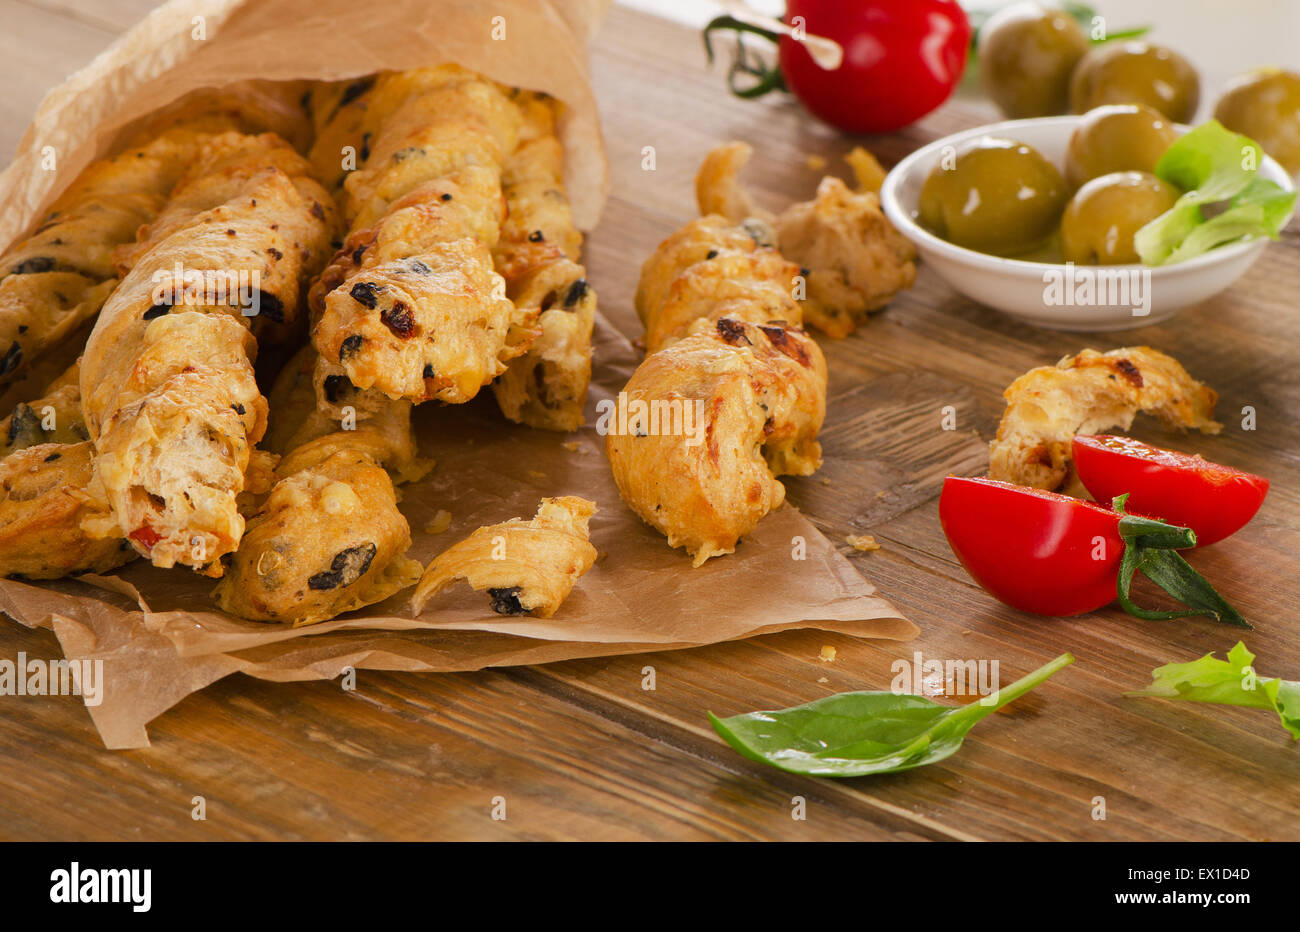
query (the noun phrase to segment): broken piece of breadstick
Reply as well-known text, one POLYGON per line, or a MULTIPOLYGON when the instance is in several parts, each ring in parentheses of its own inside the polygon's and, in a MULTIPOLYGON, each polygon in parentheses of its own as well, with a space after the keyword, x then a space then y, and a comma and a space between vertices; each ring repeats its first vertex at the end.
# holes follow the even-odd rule
POLYGON ((883 308, 897 292, 910 287, 915 278, 915 250, 884 216, 877 193, 884 171, 869 153, 857 147, 846 156, 860 189, 854 191, 834 175, 823 178, 813 200, 790 205, 777 216, 757 207, 737 177, 752 155, 752 147, 742 142, 731 142, 713 149, 706 157, 696 177, 697 202, 702 215, 718 214, 736 223, 753 217, 770 224, 775 233, 775 244, 783 256, 802 267, 807 289, 800 297, 805 322, 836 338, 849 335, 869 312, 883 308))
POLYGON ((1071 460, 1071 442, 1075 434, 1093 434, 1116 428, 1128 430, 1139 410, 1157 417, 1168 426, 1180 429, 1192 428, 1216 434, 1222 427, 1212 419, 1218 396, 1213 389, 1193 378, 1176 359, 1146 346, 1115 349, 1104 354, 1088 348, 1053 365, 1036 367, 1015 380, 1003 394, 1008 404, 991 447, 989 477, 1035 488, 1076 492, 1071 460))
POLYGON ((516 518, 494 525, 482 527, 435 558, 420 580, 411 603, 414 613, 418 615, 430 598, 460 578, 468 582, 476 591, 489 590, 493 610, 504 615, 532 614, 542 618, 552 616, 584 573, 594 564, 598 552, 589 540, 589 519, 596 510, 595 503, 576 496, 543 499, 533 520, 516 518))

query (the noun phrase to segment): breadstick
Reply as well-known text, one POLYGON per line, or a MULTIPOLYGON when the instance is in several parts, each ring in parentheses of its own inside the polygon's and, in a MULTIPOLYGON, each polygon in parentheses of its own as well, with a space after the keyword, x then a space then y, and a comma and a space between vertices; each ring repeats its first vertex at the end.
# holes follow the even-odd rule
POLYGON ((497 270, 505 279, 507 297, 519 308, 537 309, 540 333, 524 355, 514 358, 492 386, 500 408, 508 418, 538 428, 570 431, 582 425, 591 367, 591 339, 597 299, 579 262, 582 238, 575 226, 563 182, 563 149, 555 134, 557 102, 548 95, 516 90, 512 98, 524 117, 519 145, 505 161, 502 186, 508 211, 493 253, 497 270))
POLYGON ((215 593, 221 608, 246 618, 306 626, 381 600, 418 581, 422 565, 404 556, 411 542, 408 524, 397 508, 392 479, 366 452, 352 449, 345 430, 316 441, 320 457, 301 454, 295 461, 295 471, 281 474, 266 501, 250 518, 240 546, 215 593))
POLYGON ((403 556, 411 543, 409 526, 397 507, 397 496, 387 468, 400 478, 415 478, 420 472, 410 431, 410 403, 393 402, 381 415, 358 424, 354 430, 338 430, 316 406, 311 375, 315 365, 315 351, 307 346, 285 367, 272 390, 272 429, 267 435, 272 450, 283 453, 269 497, 252 513, 239 547, 215 593, 221 608, 249 619, 306 625, 382 600, 419 579, 421 564, 403 556))
POLYGON ((75 363, 47 387, 44 398, 18 405, 10 418, 0 424, 0 435, 6 440, 0 472, 0 576, 21 575, 31 578, 49 579, 84 572, 104 572, 134 559, 136 554, 118 532, 111 513, 101 498, 90 491, 93 477, 93 446, 88 442, 80 408, 79 367, 75 363))
POLYGON ((327 159, 323 147, 344 140, 365 159, 344 180, 340 196, 351 233, 312 293, 313 342, 320 355, 316 379, 319 403, 338 419, 351 407, 363 418, 384 406, 380 398, 463 403, 504 371, 506 360, 523 353, 537 333, 531 322, 538 310, 518 310, 506 297, 505 283, 494 269, 490 251, 499 237, 503 211, 500 165, 517 143, 522 115, 498 87, 455 65, 380 75, 343 104, 350 91, 324 93, 315 105, 336 108, 312 154, 318 166, 327 159))
POLYGON ((237 548, 244 526, 236 500, 266 470, 267 462, 252 451, 266 427, 266 407, 251 369, 257 343, 247 328, 250 316, 277 326, 296 315, 307 280, 325 263, 334 230, 334 206, 326 191, 309 176, 309 165, 275 135, 224 134, 213 139, 178 184, 170 202, 130 254, 132 266, 102 311, 82 359, 81 386, 87 427, 96 447, 95 471, 122 530, 135 548, 159 566, 188 565, 209 576, 221 576, 221 557, 237 548))
POLYGON ((826 363, 816 343, 802 331, 779 323, 757 325, 724 316, 711 323, 701 319, 690 334, 647 356, 618 398, 627 416, 616 412, 612 416, 624 420, 607 430, 606 449, 615 481, 625 502, 646 522, 667 536, 670 547, 685 547, 698 567, 712 556, 733 552, 738 540, 784 500, 785 488, 775 475, 809 475, 820 466, 821 449, 815 438, 826 413, 826 363))
POLYGON ((145 121, 121 153, 90 165, 53 203, 30 236, 17 242, 0 257, 0 384, 11 382, 18 372, 97 313, 120 276, 114 249, 135 240, 138 228, 155 217, 181 176, 214 135, 232 130, 257 131, 274 127, 302 138, 307 128, 305 115, 285 99, 292 91, 259 82, 243 82, 227 89, 196 91, 145 121))
POLYGON ((82 528, 83 523, 112 524, 112 517, 104 505, 86 491, 92 480, 93 446, 87 441, 72 444, 44 443, 14 452, 0 463, 0 576, 20 575, 34 579, 50 579, 81 572, 106 572, 135 558, 135 553, 120 536, 92 536, 82 528))

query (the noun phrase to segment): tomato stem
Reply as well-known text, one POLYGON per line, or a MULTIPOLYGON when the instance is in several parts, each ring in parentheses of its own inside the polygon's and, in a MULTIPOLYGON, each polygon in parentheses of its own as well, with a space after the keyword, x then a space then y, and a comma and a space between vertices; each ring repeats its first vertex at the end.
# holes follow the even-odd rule
POLYGON ((1112 507, 1121 516, 1118 528, 1125 545, 1117 580, 1117 594, 1120 605, 1130 614, 1146 620, 1162 620, 1197 615, 1209 616, 1220 622, 1248 629, 1252 627, 1241 614, 1218 593, 1177 551, 1195 546, 1197 537, 1191 528, 1174 526, 1160 520, 1126 514, 1125 507, 1128 493, 1113 498, 1112 507), (1140 608, 1130 598, 1131 581, 1136 572, 1141 572, 1185 606, 1186 610, 1159 611, 1140 608))
POLYGON ((779 41, 779 34, 726 14, 715 17, 703 29, 703 39, 708 60, 711 65, 715 58, 712 43, 712 32, 718 29, 735 32, 736 46, 728 73, 728 87, 734 95, 746 99, 754 99, 775 90, 788 90, 779 64, 768 65, 756 54, 746 48, 742 35, 747 33, 759 36, 775 44, 779 41), (746 86, 741 84, 738 79, 744 76, 754 80, 746 86))

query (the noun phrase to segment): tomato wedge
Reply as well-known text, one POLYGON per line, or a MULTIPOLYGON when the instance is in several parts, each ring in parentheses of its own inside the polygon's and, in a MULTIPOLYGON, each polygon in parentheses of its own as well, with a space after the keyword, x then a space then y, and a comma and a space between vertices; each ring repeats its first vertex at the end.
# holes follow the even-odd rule
POLYGON ((1158 448, 1121 435, 1075 436, 1073 444, 1073 459, 1079 480, 1099 502, 1108 502, 1118 495, 1129 493, 1128 506, 1135 512, 1194 529, 1198 547, 1212 544, 1233 534, 1255 517, 1269 489, 1269 479, 1205 460, 1199 456, 1158 448))
POLYGON ((947 477, 938 503, 941 523, 953 551, 975 581, 1001 601, 1020 610, 1040 615, 1071 616, 1093 611, 1117 600, 1125 611, 1138 618, 1158 621, 1198 614, 1232 626, 1252 627, 1177 551, 1193 547, 1196 537, 1192 530, 1126 511, 1127 494, 1115 497, 1111 509, 1069 496, 985 478, 947 477), (1140 572, 1185 606, 1174 610, 1143 609, 1130 596, 1131 581, 1140 572))
POLYGON ((1071 616, 1093 611, 1115 600, 1118 571, 1125 546, 1118 529, 1119 514, 1095 504, 1060 494, 985 478, 947 477, 941 494, 939 508, 941 524, 955 555, 977 583, 1001 601, 1020 610, 1040 615, 1071 616))

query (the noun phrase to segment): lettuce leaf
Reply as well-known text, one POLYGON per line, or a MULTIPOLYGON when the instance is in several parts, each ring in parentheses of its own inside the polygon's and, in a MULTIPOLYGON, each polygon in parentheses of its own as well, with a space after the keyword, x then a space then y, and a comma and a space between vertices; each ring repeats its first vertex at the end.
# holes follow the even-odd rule
POLYGON ((1153 670, 1153 682, 1144 690, 1129 692, 1126 696, 1159 698, 1231 705, 1273 710, 1294 739, 1300 739, 1300 682, 1257 676, 1253 666, 1255 656, 1239 641, 1228 653, 1226 660, 1217 659, 1212 652, 1193 662, 1167 664, 1153 670))
POLYGON ((1223 245, 1264 236, 1276 239, 1295 202, 1295 194, 1256 176, 1263 154, 1257 143, 1243 135, 1229 131, 1215 119, 1191 130, 1171 145, 1156 166, 1156 175, 1185 192, 1169 211, 1142 227, 1134 237, 1137 250, 1144 264, 1156 266, 1186 261, 1223 245), (1205 207, 1221 204, 1222 208, 1214 217, 1207 217, 1205 207))

